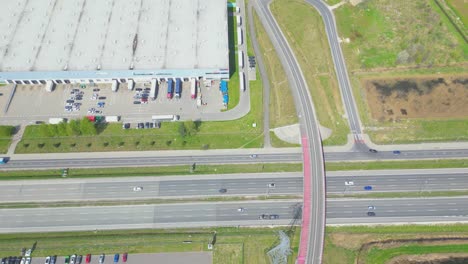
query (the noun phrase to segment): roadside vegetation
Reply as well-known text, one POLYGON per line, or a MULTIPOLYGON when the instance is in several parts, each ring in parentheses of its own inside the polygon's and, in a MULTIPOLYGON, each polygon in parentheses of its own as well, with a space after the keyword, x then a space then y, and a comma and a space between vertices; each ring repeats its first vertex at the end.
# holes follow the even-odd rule
MULTIPOLYGON (((177 166, 137 167, 105 168, 91 168, 81 169, 69 168, 67 178, 89 178, 114 177, 153 176, 191 175, 214 174, 245 173, 291 172, 297 172, 302 171, 302 163, 259 163, 257 164, 236 164, 214 165, 196 165, 192 173, 191 170, 191 165, 177 166)), ((468 168, 468 160, 458 160, 443 159, 439 160, 401 161, 356 162, 326 162, 326 171, 361 170, 406 169, 424 169, 447 168, 468 168)), ((0 180, 53 179, 62 178, 62 169, 53 169, 49 170, 0 170, 0 180)))
POLYGON ((13 134, 14 134, 16 128, 13 126, 0 126, 0 153, 7 153, 9 147, 11 143, 13 134))
MULTIPOLYGON (((240 100, 239 77, 238 55, 237 53, 238 49, 237 42, 237 34, 236 17, 235 15, 231 16, 228 15, 228 24, 229 62, 230 78, 228 84, 228 91, 229 101, 226 110, 229 110, 237 106, 240 100)), ((235 8, 228 8, 228 12, 235 14, 235 8)), ((243 33, 248 35, 248 32, 243 33)))
POLYGON ((276 135, 273 131, 270 131, 270 137, 271 145, 276 148, 296 147, 300 147, 302 145, 298 144, 295 144, 287 142, 282 140, 278 137, 276 135))
MULTIPOLYGON (((384 144, 425 142, 468 141, 468 119, 458 117, 452 114, 468 111, 465 103, 455 111, 451 110, 459 99, 467 97, 462 94, 453 93, 441 94, 447 86, 436 87, 432 93, 412 92, 408 85, 406 91, 388 90, 389 96, 383 98, 384 105, 370 103, 372 93, 366 85, 366 80, 378 79, 386 83, 410 81, 418 82, 423 79, 436 81, 440 78, 445 78, 457 75, 464 84, 467 78, 466 72, 466 62, 468 58, 468 44, 465 40, 463 30, 459 30, 446 6, 438 3, 445 3, 445 0, 434 0, 428 1, 420 0, 412 1, 398 0, 394 1, 384 0, 365 1, 355 7, 348 3, 334 10, 340 38, 344 40, 341 44, 350 76, 356 101, 365 131, 375 143, 384 144), (433 105, 422 117, 405 117, 395 116, 403 107, 399 104, 409 104, 419 110, 418 105, 433 105), (384 117, 370 116, 376 110, 388 116, 384 117), (399 98, 400 100, 390 102, 390 98, 399 98)), ((458 11, 462 6, 453 7, 454 0, 446 2, 458 11)))
MULTIPOLYGON (((375 226, 356 226, 326 227, 325 245, 323 261, 324 264, 348 264, 357 263, 361 264, 408 263, 410 257, 413 259, 418 258, 425 263, 439 263, 438 260, 444 257, 456 257, 455 253, 468 253, 468 225, 464 224, 457 224, 453 225, 419 225, 385 226, 381 225, 375 226), (400 262, 388 262, 392 260, 400 262)), ((465 254, 463 258, 466 262, 468 255, 465 254)), ((452 263, 466 263, 461 261, 452 263)))
POLYGON ((271 3, 270 8, 294 52, 306 79, 318 118, 321 125, 332 130, 332 135, 322 143, 325 145, 344 145, 347 141, 347 136, 350 132, 348 127, 347 120, 343 117, 344 113, 341 96, 336 77, 328 41, 326 37, 325 28, 321 17, 313 7, 301 0, 276 0, 271 3))
MULTIPOLYGON (((129 252, 129 262, 132 258, 131 254, 141 253, 196 252, 213 251, 213 263, 270 263, 266 252, 278 244, 278 230, 285 230, 291 239, 291 244, 297 247, 300 232, 299 229, 273 228, 205 228, 203 229, 167 229, 127 230, 111 231, 67 232, 12 234, 0 234, 0 255, 5 256, 18 255, 19 250, 24 247, 30 247, 37 242, 33 257, 44 257, 50 255, 66 256, 76 253, 83 255, 87 254, 98 255, 102 253, 109 255, 116 253, 129 252), (214 240, 213 250, 208 250, 207 245, 214 240)), ((295 253, 288 258, 288 263, 295 263, 295 253)))

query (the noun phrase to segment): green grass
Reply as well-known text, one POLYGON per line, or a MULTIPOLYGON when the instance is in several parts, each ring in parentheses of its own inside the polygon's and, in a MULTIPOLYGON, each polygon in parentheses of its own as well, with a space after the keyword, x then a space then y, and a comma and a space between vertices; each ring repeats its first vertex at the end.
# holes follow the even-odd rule
MULTIPOLYGON (((326 227, 325 246, 323 260, 323 264, 349 264, 356 263, 356 259, 361 247, 367 243, 400 239, 411 239, 439 237, 466 237, 468 234, 468 224, 449 224, 447 225, 409 225, 387 226, 380 225, 376 226, 352 226, 330 227, 326 227)), ((370 247, 368 251, 362 251, 360 258, 361 263, 388 263, 389 258, 401 255, 410 254, 447 253, 464 252, 468 251, 467 245, 445 244, 439 242, 435 244, 417 244, 413 242, 399 244, 379 244, 370 247)))
POLYGON ((270 127, 273 128, 294 124, 298 122, 298 120, 292 93, 284 69, 268 36, 256 13, 253 14, 257 39, 259 44, 265 67, 267 72, 270 85, 270 127))
POLYGON ((343 117, 344 111, 342 103, 340 91, 337 82, 333 64, 323 22, 321 17, 315 9, 305 2, 298 0, 274 0, 270 6, 272 12, 279 24, 294 52, 307 82, 319 121, 321 125, 332 130, 332 136, 324 141, 324 145, 342 145, 346 143, 349 130, 347 122, 343 117))
MULTIPOLYGON (((143 176, 160 176, 183 175, 219 174, 238 173, 256 173, 279 172, 295 172, 302 171, 302 163, 260 163, 258 164, 236 164, 214 165, 196 165, 196 169, 194 173, 190 173, 190 165, 180 166, 139 167, 80 169, 69 169, 68 178, 85 178, 120 177, 143 176)), ((440 159, 442 160, 398 161, 362 162, 326 162, 326 170, 331 171, 354 170, 372 170, 395 169, 424 169, 447 168, 468 168, 468 160, 460 160, 440 159)), ((55 170, 24 170, 0 171, 0 180, 52 179, 61 178, 61 170, 57 169, 55 170)))
MULTIPOLYGON (((197 165, 194 172, 190 174, 190 169, 191 165, 179 166, 140 167, 107 168, 77 169, 71 168, 69 169, 67 178, 91 178, 114 177, 150 176, 192 175, 215 174, 243 173, 282 172, 302 171, 302 164, 298 163, 268 163, 262 164, 236 164, 214 165, 197 165)), ((24 170, 0 171, 0 180, 35 179, 48 179, 61 178, 62 170, 58 169, 54 170, 24 170)))
MULTIPOLYGON (((90 253, 94 255, 105 253, 110 255, 116 252, 141 253, 176 252, 193 252, 208 251, 207 244, 212 241, 214 232, 216 232, 216 239, 213 252, 213 263, 269 263, 266 253, 271 247, 277 245, 277 232, 282 228, 207 228, 203 229, 165 229, 108 231, 86 232, 42 233, 14 234, 0 234, 0 256, 17 255, 21 247, 29 247, 37 241, 37 246, 32 257, 44 257, 48 255, 55 255, 64 256, 72 253, 83 254, 90 253), (192 241, 192 243, 182 243, 185 241, 192 241)), ((296 231, 290 235, 295 242, 300 232, 296 231)), ((291 258, 287 263, 295 263, 291 258)))
POLYGON ((15 131, 15 127, 11 126, 0 126, 0 153, 7 153, 9 147, 11 143, 12 139, 13 132, 15 131))
POLYGON ((452 9, 461 20, 464 25, 468 25, 468 6, 464 0, 447 0, 446 2, 452 9))
POLYGON ((366 263, 384 264, 391 259, 398 256, 403 255, 413 255, 432 254, 439 253, 437 254, 446 253, 468 253, 468 248, 466 244, 440 245, 430 246, 413 244, 409 244, 404 246, 395 248, 385 249, 380 249, 374 248, 367 254, 366 259, 366 263))
POLYGON ((350 43, 341 44, 349 70, 394 67, 398 65, 446 65, 450 63, 466 61, 468 53, 468 46, 442 12, 433 1, 418 0, 414 1, 398 0, 378 0, 374 1, 368 1, 354 7, 348 4, 334 10, 340 37, 350 38, 350 43), (421 45, 422 49, 412 55, 413 61, 397 64, 398 54, 404 50, 409 50, 411 45, 421 45))

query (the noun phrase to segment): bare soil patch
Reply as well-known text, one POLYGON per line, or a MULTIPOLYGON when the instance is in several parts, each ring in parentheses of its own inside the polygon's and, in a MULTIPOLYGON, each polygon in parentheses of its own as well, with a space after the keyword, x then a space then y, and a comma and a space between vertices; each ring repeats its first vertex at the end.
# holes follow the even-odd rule
POLYGON ((371 113, 372 118, 381 121, 397 121, 401 119, 412 118, 458 118, 468 116, 468 75, 462 76, 419 77, 405 78, 366 79, 362 80, 362 84, 365 89, 367 100, 371 113))
POLYGON ((462 253, 451 253, 443 254, 438 253, 438 254, 413 255, 402 255, 394 258, 386 264, 464 264, 468 263, 468 254, 462 253))

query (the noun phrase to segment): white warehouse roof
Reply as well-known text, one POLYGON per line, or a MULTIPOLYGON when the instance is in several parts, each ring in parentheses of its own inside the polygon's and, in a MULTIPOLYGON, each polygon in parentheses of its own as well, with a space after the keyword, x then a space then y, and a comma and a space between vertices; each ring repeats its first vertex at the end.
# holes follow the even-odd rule
POLYGON ((227 14, 227 5, 226 0, 74 0, 0 0, 2 12, 0 19, 0 72, 64 71, 127 70, 178 69, 212 69, 229 68, 227 14))

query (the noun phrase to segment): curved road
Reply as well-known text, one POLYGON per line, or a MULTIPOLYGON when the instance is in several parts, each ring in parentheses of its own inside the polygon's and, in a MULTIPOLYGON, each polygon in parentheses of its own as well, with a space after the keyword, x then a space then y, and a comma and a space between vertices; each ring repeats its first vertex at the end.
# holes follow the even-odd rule
POLYGON ((303 213, 301 235, 297 263, 321 263, 323 247, 325 220, 325 183, 324 160, 321 139, 316 116, 308 87, 299 65, 293 53, 279 27, 269 9, 269 4, 272 0, 256 0, 248 2, 255 7, 260 19, 276 50, 279 58, 282 63, 292 90, 295 103, 299 119, 303 152, 304 180, 303 184, 304 188, 303 197, 303 213))
MULTIPOLYGON (((49 208, 19 209, 0 209, 0 233, 65 231, 80 230, 107 229, 158 228, 220 226, 255 226, 288 225, 296 224, 300 216, 301 203, 297 200, 263 201, 200 203, 144 205, 93 207, 71 207, 49 208), (261 214, 278 214, 279 219, 269 220, 258 219, 261 214), (245 208, 240 213, 239 208, 245 208)), ((468 197, 454 197, 452 198, 401 199, 374 199, 338 200, 330 199, 327 204, 327 225, 394 223, 453 222, 468 222, 468 197), (368 211, 374 212, 376 216, 367 216, 368 211), (368 209, 371 205, 375 209, 368 209)))

